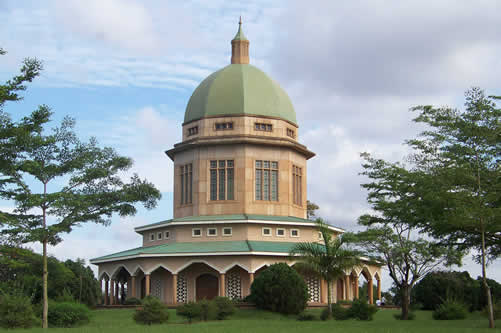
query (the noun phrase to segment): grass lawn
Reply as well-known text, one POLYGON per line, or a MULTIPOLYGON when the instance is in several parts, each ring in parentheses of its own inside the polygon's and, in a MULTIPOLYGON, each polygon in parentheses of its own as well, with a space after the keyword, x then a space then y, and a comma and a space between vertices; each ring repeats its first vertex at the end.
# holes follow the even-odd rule
MULTIPOLYGON (((53 329, 49 331, 68 331, 74 333, 91 333, 96 332, 117 333, 140 332, 191 332, 210 333, 214 332, 243 333, 247 332, 251 333, 262 332, 279 333, 340 332, 347 333, 354 332, 358 333, 367 332, 395 333, 400 332, 423 332, 427 333, 440 332, 501 332, 501 327, 491 331, 487 327, 488 322, 486 318, 477 313, 471 314, 466 320, 448 321, 436 321, 431 318, 431 312, 418 311, 416 319, 412 321, 398 321, 393 318, 394 310, 380 310, 375 316, 375 320, 366 322, 353 320, 343 321, 322 321, 318 320, 302 322, 296 320, 294 316, 288 317, 264 311, 244 309, 238 310, 236 314, 228 320, 222 321, 197 322, 190 325, 185 323, 184 318, 176 316, 175 310, 170 310, 169 324, 147 326, 137 325, 132 319, 134 310, 128 309, 117 309, 113 310, 94 310, 91 322, 87 325, 76 328, 66 329, 53 329)), ((27 332, 45 332, 40 328, 25 330, 15 330, 27 332)), ((318 316, 320 313, 320 309, 308 310, 318 316)), ((8 331, 0 329, 0 332, 8 331)))

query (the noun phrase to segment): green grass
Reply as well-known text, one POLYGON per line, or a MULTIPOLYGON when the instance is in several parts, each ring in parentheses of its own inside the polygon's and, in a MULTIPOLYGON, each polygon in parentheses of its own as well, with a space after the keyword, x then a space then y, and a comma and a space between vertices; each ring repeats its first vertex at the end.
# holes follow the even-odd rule
MULTIPOLYGON (((487 327, 487 319, 476 313, 470 314, 466 320, 448 321, 437 321, 432 319, 431 312, 418 311, 416 319, 412 321, 401 321, 393 319, 394 310, 382 310, 377 313, 374 320, 366 322, 353 320, 343 321, 311 321, 303 322, 297 321, 295 316, 283 316, 278 314, 257 310, 240 309, 229 320, 221 321, 199 322, 191 324, 186 324, 184 318, 176 316, 175 310, 170 310, 169 324, 148 326, 137 325, 132 319, 134 310, 128 309, 117 309, 113 310, 95 310, 89 324, 81 327, 68 329, 50 329, 56 332, 88 333, 101 332, 111 333, 146 332, 164 332, 229 333, 237 332, 248 333, 266 332, 275 333, 304 333, 309 332, 320 333, 325 332, 360 333, 364 332, 391 333, 423 332, 427 333, 460 332, 501 332, 501 327, 491 331, 487 327)), ((33 328, 28 330, 15 330, 26 332, 45 332, 40 328, 33 328)), ((313 313, 318 317, 321 309, 307 310, 313 313)), ((0 329, 0 332, 8 331, 0 329)))

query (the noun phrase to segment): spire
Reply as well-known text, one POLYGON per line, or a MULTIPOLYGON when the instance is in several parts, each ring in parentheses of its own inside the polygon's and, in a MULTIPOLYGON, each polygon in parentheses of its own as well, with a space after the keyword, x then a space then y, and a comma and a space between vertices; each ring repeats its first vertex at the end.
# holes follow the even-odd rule
POLYGON ((249 41, 245 36, 242 30, 242 20, 240 15, 239 26, 238 31, 234 38, 231 42, 232 46, 232 51, 231 64, 249 64, 249 41))

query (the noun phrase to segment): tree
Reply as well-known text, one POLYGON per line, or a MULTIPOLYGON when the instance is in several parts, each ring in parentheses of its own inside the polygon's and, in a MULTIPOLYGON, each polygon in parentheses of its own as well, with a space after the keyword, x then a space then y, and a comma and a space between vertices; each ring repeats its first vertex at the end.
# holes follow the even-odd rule
MULTIPOLYGON (((47 244, 56 245, 62 240, 61 235, 86 222, 108 224, 112 215, 117 212, 122 217, 136 214, 135 204, 141 203, 148 209, 154 208, 161 194, 152 184, 134 174, 127 183, 122 179, 123 175, 132 165, 132 159, 118 155, 112 148, 100 148, 94 138, 85 144, 79 140, 73 130, 75 120, 65 117, 60 127, 55 128, 51 134, 46 134, 44 126, 49 120, 51 113, 48 107, 42 105, 37 111, 15 123, 4 113, 0 120, 0 139, 2 146, 0 153, 0 198, 13 201, 17 207, 13 213, 1 212, 4 227, 1 233, 18 242, 41 242, 43 249, 43 328, 47 327, 48 296, 47 291, 47 244), (42 189, 40 193, 36 192, 36 181, 40 184, 42 189)), ((11 101, 20 99, 16 92, 24 89, 23 82, 30 81, 37 75, 37 62, 27 60, 22 70, 22 74, 1 87, 0 94, 1 101, 11 101)))
POLYGON ((472 88, 465 93, 466 102, 464 111, 447 107, 419 106, 411 109, 419 114, 413 121, 429 126, 417 139, 409 140, 408 144, 415 149, 414 161, 423 173, 421 191, 418 195, 422 200, 422 213, 426 218, 419 221, 418 225, 445 244, 456 246, 466 250, 478 250, 489 313, 489 327, 494 328, 494 322, 491 292, 487 282, 486 267, 488 260, 497 258, 501 253, 501 130, 501 109, 497 108, 495 103, 500 97, 486 96, 481 88, 472 88))
POLYGON ((361 185, 368 190, 368 202, 376 213, 372 215, 368 214, 359 217, 359 224, 367 228, 356 235, 358 242, 366 251, 369 256, 385 265, 388 269, 390 275, 402 298, 401 304, 402 308, 401 319, 405 320, 409 319, 410 294, 413 286, 429 272, 441 265, 460 264, 462 253, 451 247, 442 245, 437 242, 426 237, 418 228, 414 227, 415 222, 422 218, 419 214, 420 200, 414 195, 414 189, 417 185, 417 177, 416 172, 407 170, 404 166, 398 163, 389 163, 383 160, 372 158, 368 153, 361 154, 365 161, 362 174, 368 177, 370 182, 361 185))
POLYGON ((312 219, 316 217, 316 210, 320 209, 319 208, 319 206, 315 204, 315 203, 308 200, 307 201, 307 217, 308 219, 312 219))
POLYGON ((332 282, 345 275, 345 272, 350 271, 356 267, 361 266, 360 251, 352 249, 346 247, 345 237, 341 236, 333 236, 327 225, 320 217, 316 222, 319 231, 322 235, 323 243, 309 242, 304 242, 296 244, 290 251, 290 255, 299 261, 295 265, 298 270, 315 274, 323 279, 327 282, 329 318, 331 315, 332 310, 331 295, 331 288, 332 282))

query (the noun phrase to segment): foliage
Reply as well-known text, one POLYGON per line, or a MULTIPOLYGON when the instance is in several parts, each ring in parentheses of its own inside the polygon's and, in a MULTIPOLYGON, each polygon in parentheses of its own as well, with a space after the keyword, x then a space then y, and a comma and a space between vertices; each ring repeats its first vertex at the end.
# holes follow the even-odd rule
MULTIPOLYGON (((2 254, 0 258, 0 291, 4 291, 15 290, 31 298, 34 303, 40 303, 42 299, 42 276, 43 260, 42 256, 33 252, 32 250, 8 245, 0 245, 0 251, 2 254)), ((63 263, 53 257, 48 256, 48 269, 51 273, 51 278, 48 282, 48 298, 55 300, 60 300, 64 293, 66 300, 81 300, 82 303, 92 307, 96 305, 101 293, 99 282, 94 276, 92 269, 88 266, 84 266, 83 260, 68 260, 63 263), (82 273, 81 281, 78 274, 82 273)))
POLYGON ((30 298, 24 295, 3 293, 4 294, 0 294, 0 327, 11 329, 14 328, 29 328, 38 324, 39 322, 34 313, 30 298))
POLYGON ((59 327, 71 327, 83 324, 88 323, 90 319, 90 311, 86 305, 75 302, 50 302, 48 314, 48 322, 50 326, 59 327))
POLYGON ((200 320, 205 321, 216 317, 216 310, 215 303, 206 299, 204 299, 197 301, 198 306, 199 304, 200 310, 200 320))
POLYGON ((452 320, 465 319, 467 315, 467 310, 465 305, 459 302, 451 300, 446 300, 436 308, 433 312, 433 319, 438 320, 452 320))
POLYGON ((364 159, 362 175, 368 177, 369 182, 361 185, 368 191, 367 199, 375 213, 371 215, 367 214, 360 217, 358 223, 366 228, 354 236, 357 241, 366 251, 367 255, 386 266, 392 279, 402 298, 402 318, 407 319, 410 303, 410 294, 413 286, 429 272, 441 265, 460 264, 462 252, 433 240, 426 236, 420 229, 415 227, 416 223, 422 218, 420 212, 420 200, 416 198, 414 191, 419 178, 414 171, 410 170, 400 163, 390 163, 380 159, 376 159, 367 153, 360 154, 364 159))
POLYGON ((234 314, 236 309, 233 301, 226 297, 222 297, 218 296, 211 300, 211 301, 214 305, 216 312, 216 318, 219 320, 223 320, 234 314))
MULTIPOLYGON (((359 298, 364 299, 369 299, 368 288, 368 284, 365 280, 360 288, 359 286, 359 298)), ((372 292, 373 298, 373 304, 375 304, 378 298, 377 289, 377 287, 374 282, 373 287, 373 294, 372 292)))
POLYGON ((361 262, 360 258, 361 252, 346 247, 346 237, 343 235, 334 236, 329 229, 327 224, 320 218, 316 220, 316 224, 323 237, 323 243, 310 242, 297 243, 290 251, 290 255, 299 261, 295 265, 296 269, 306 274, 313 274, 319 276, 327 282, 328 286, 328 307, 331 311, 331 287, 333 282, 345 275, 345 272, 350 271, 354 268, 360 266, 361 262))
POLYGON ((142 304, 141 300, 137 298, 133 297, 129 297, 125 299, 124 305, 138 305, 142 304))
POLYGON ((201 309, 200 304, 198 304, 194 302, 189 302, 177 307, 176 312, 176 314, 187 318, 188 322, 191 324, 193 319, 199 317, 201 313, 201 309))
POLYGON ((315 320, 315 315, 311 313, 303 312, 297 316, 297 320, 300 321, 311 321, 315 320))
POLYGON ((379 310, 376 306, 368 304, 366 300, 362 299, 358 298, 360 299, 355 299, 352 304, 352 305, 348 311, 349 313, 349 317, 352 318, 360 320, 373 320, 374 314, 379 310))
POLYGON ((428 273, 415 287, 412 293, 412 298, 413 302, 422 304, 422 309, 427 310, 434 310, 446 299, 451 298, 460 301, 469 307, 469 311, 480 310, 486 305, 481 305, 480 300, 482 292, 481 287, 481 281, 477 281, 471 278, 468 272, 440 271, 428 273))
POLYGON ((135 313, 133 318, 136 323, 148 325, 157 324, 161 324, 167 322, 168 318, 168 310, 167 306, 158 299, 154 297, 146 297, 142 302, 142 307, 137 309, 135 313))
POLYGON ((270 266, 256 277, 251 287, 251 295, 250 299, 255 303, 258 308, 269 310, 285 314, 300 314, 306 307, 308 296, 307 287, 303 279, 296 270, 283 263, 278 263, 270 266))
POLYGON ((330 311, 329 307, 327 307, 323 309, 320 316, 320 319, 323 321, 330 319, 332 316, 331 309, 330 311))
POLYGON ((486 270, 487 260, 497 258, 501 253, 501 181, 500 173, 501 169, 501 131, 500 127, 501 111, 494 102, 501 97, 488 96, 479 88, 472 88, 465 93, 465 111, 447 107, 419 106, 412 109, 420 113, 413 121, 429 126, 418 138, 407 142, 415 150, 414 161, 421 175, 414 192, 422 207, 418 213, 423 218, 416 223, 443 243, 465 250, 475 250, 480 254, 477 258, 482 268, 482 281, 489 310, 489 327, 494 328, 494 319, 492 313, 492 299, 487 280, 486 270))
POLYGON ((307 219, 312 219, 316 217, 316 212, 319 208, 319 206, 313 202, 307 200, 307 219))
POLYGON ((342 304, 338 302, 332 305, 332 317, 336 320, 345 320, 350 318, 351 313, 349 308, 346 308, 341 305, 342 304))

